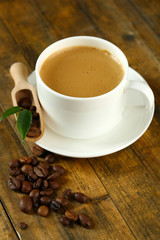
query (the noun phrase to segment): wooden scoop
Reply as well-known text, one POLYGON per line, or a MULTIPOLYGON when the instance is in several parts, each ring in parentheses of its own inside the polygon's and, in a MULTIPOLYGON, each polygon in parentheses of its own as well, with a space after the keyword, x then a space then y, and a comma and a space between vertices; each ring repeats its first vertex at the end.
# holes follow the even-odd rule
POLYGON ((12 65, 10 69, 10 73, 15 83, 15 87, 12 90, 11 94, 13 105, 14 106, 18 106, 21 100, 25 99, 29 99, 30 102, 32 106, 36 106, 36 112, 39 113, 40 127, 41 132, 39 136, 35 137, 29 137, 29 136, 25 138, 26 141, 35 142, 37 141, 43 136, 44 132, 44 121, 42 111, 40 105, 35 88, 30 84, 27 82, 27 78, 28 72, 27 68, 23 63, 17 62, 12 65))

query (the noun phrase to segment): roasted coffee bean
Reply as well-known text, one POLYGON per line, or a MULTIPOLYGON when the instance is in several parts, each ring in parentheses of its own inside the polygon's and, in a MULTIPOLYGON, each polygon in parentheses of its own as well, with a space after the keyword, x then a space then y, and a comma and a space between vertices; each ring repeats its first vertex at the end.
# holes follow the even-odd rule
POLYGON ((31 127, 35 127, 39 129, 40 129, 40 120, 38 120, 32 119, 31 127))
POLYGON ((42 185, 42 189, 47 189, 48 188, 48 184, 49 185, 47 180, 43 180, 42 185))
POLYGON ((53 194, 53 190, 51 189, 43 189, 45 190, 41 190, 40 193, 42 196, 51 196, 53 194))
POLYGON ((23 174, 19 174, 21 175, 17 175, 16 178, 21 182, 26 180, 25 175, 23 174))
POLYGON ((61 175, 60 174, 59 172, 54 172, 56 173, 53 173, 47 177, 48 182, 49 181, 52 181, 61 175))
POLYGON ((74 222, 78 220, 78 215, 73 211, 67 211, 66 210, 65 215, 69 220, 74 222))
POLYGON ((19 160, 17 159, 14 159, 10 160, 8 164, 10 168, 15 168, 20 166, 19 160))
POLYGON ((29 110, 33 112, 36 112, 36 106, 32 105, 29 110))
POLYGON ((80 223, 83 227, 87 228, 91 228, 93 225, 93 223, 90 217, 85 213, 80 213, 78 216, 80 223))
POLYGON ((34 167, 34 173, 39 177, 46 178, 48 174, 48 170, 44 167, 39 164, 38 165, 34 167))
POLYGON ((8 181, 8 185, 11 190, 19 190, 21 185, 20 181, 16 178, 14 177, 10 177, 8 181))
POLYGON ((36 166, 39 162, 37 158, 38 157, 33 156, 31 157, 32 161, 31 164, 32 166, 36 166))
POLYGON ((59 174, 61 175, 65 173, 65 169, 61 166, 59 165, 55 165, 52 167, 53 171, 61 173, 59 174))
POLYGON ((49 172, 52 168, 50 164, 46 162, 40 161, 39 164, 41 167, 46 168, 49 172))
POLYGON ((45 150, 37 145, 34 145, 31 150, 32 150, 32 153, 38 157, 41 157, 45 152, 45 150))
POLYGON ((49 213, 49 208, 45 205, 41 205, 38 209, 37 213, 39 213, 37 214, 43 217, 46 217, 49 213))
POLYGON ((57 182, 53 181, 49 182, 49 188, 55 190, 59 188, 59 184, 57 182))
POLYGON ((23 196, 20 200, 20 207, 21 211, 25 213, 29 213, 32 212, 33 206, 32 200, 30 196, 27 195, 23 196))
POLYGON ((38 112, 33 112, 32 115, 32 119, 35 120, 39 120, 40 117, 38 112))
POLYGON ((67 217, 63 216, 59 219, 59 220, 61 224, 64 224, 62 225, 66 226, 70 225, 70 221, 67 217))
POLYGON ((21 98, 18 102, 18 106, 23 107, 21 108, 28 109, 29 110, 31 106, 32 101, 28 98, 21 98))
POLYGON ((39 207, 40 203, 39 198, 33 198, 33 203, 34 207, 39 207))
POLYGON ((53 200, 51 201, 49 206, 52 211, 58 211, 60 208, 60 204, 53 200))
POLYGON ((46 196, 42 196, 40 199, 40 203, 43 205, 49 205, 51 201, 51 199, 50 198, 46 196))
POLYGON ((31 174, 29 173, 33 173, 33 166, 29 165, 23 165, 21 169, 22 172, 26 175, 31 174))
POLYGON ((37 180, 38 178, 38 176, 33 172, 31 173, 29 173, 27 177, 29 181, 33 182, 37 180))
POLYGON ((61 206, 66 207, 68 205, 68 201, 66 199, 62 197, 56 197, 56 199, 55 199, 57 203, 59 203, 61 206))
POLYGON ((31 163, 32 160, 31 157, 27 156, 24 156, 20 158, 19 161, 21 164, 25 165, 26 163, 26 165, 31 163))
POLYGON ((27 194, 31 192, 32 188, 32 184, 30 182, 26 181, 22 181, 21 186, 21 192, 23 193, 27 193, 27 194))
POLYGON ((41 130, 37 127, 35 126, 31 126, 27 134, 27 137, 33 138, 37 137, 41 134, 41 130))
POLYGON ((23 230, 27 228, 29 226, 24 222, 20 222, 19 225, 19 227, 23 230))
POLYGON ((33 189, 29 194, 30 197, 33 198, 39 198, 40 196, 40 191, 37 189, 33 189))
POLYGON ((88 201, 88 197, 84 194, 79 192, 75 192, 77 193, 74 193, 74 196, 75 200, 76 200, 81 203, 84 203, 88 201))
POLYGON ((21 169, 17 167, 13 168, 10 167, 9 170, 11 176, 16 176, 20 174, 21 174, 21 169))
POLYGON ((55 155, 53 153, 49 153, 45 158, 45 161, 49 163, 50 164, 54 163, 56 160, 55 155))
POLYGON ((72 194, 71 189, 67 189, 62 193, 62 197, 66 199, 69 199, 70 198, 72 194))
POLYGON ((40 177, 38 180, 34 182, 33 187, 34 188, 40 189, 39 188, 41 187, 42 183, 42 179, 40 177))

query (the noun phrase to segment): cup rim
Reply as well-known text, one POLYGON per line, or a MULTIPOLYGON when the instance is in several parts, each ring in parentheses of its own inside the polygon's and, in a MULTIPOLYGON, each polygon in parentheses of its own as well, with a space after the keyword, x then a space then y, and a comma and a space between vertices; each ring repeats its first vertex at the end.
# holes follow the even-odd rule
MULTIPOLYGON (((124 84, 125 78, 127 81, 127 73, 128 65, 128 61, 125 55, 121 49, 111 42, 107 40, 98 37, 90 36, 74 36, 66 38, 57 41, 53 43, 43 50, 37 59, 35 68, 36 78, 38 78, 40 82, 49 92, 53 94, 53 93, 57 96, 67 100, 81 101, 85 101, 87 100, 89 101, 106 97, 111 95, 119 89, 124 84), (69 40, 76 39, 78 38, 79 39, 90 39, 106 42, 111 45, 119 51, 120 51, 124 58, 125 59, 126 69, 124 69, 125 72, 123 78, 119 84, 114 88, 110 91, 106 93, 97 96, 89 97, 77 97, 69 96, 59 93, 47 86, 41 78, 39 72, 38 68, 40 60, 45 52, 54 45, 58 43, 62 43, 69 40)), ((87 44, 86 45, 87 47, 87 44)), ((124 64, 123 65, 124 67, 124 64)))

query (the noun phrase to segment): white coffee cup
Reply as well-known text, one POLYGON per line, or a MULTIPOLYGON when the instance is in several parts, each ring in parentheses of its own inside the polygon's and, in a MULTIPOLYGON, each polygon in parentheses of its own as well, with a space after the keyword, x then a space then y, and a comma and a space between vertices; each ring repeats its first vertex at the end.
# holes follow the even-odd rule
POLYGON ((79 36, 75 37, 72 37, 61 40, 54 43, 45 49, 40 55, 36 64, 36 77, 38 96, 43 109, 45 124, 52 130, 61 135, 71 138, 84 139, 97 137, 107 133, 107 132, 112 130, 118 123, 121 120, 125 106, 125 91, 129 89, 133 89, 140 92, 144 97, 144 103, 147 107, 151 107, 154 102, 154 97, 152 91, 149 86, 145 83, 127 80, 128 64, 127 58, 120 49, 110 42, 96 37, 84 36, 79 36), (69 96, 63 95, 49 88, 42 80, 39 73, 41 67, 44 61, 53 53, 64 48, 74 46, 84 46, 90 46, 109 51, 114 56, 119 59, 124 69, 124 77, 117 87, 105 94, 98 96, 86 98, 71 97, 69 96))

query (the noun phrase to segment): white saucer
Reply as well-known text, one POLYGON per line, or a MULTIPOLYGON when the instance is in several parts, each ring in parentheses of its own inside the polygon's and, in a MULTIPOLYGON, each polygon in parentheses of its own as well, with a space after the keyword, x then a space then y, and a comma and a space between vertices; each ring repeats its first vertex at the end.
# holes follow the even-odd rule
MULTIPOLYGON (((151 109, 140 104, 143 102, 142 95, 137 92, 133 90, 128 93, 127 98, 127 106, 124 112, 123 117, 116 127, 113 130, 102 136, 97 138, 86 140, 80 140, 67 138, 57 134, 51 130, 46 126, 44 136, 38 141, 35 143, 38 145, 49 151, 62 155, 70 157, 78 157, 83 158, 96 157, 105 155, 110 154, 123 149, 130 145, 143 135, 149 126, 153 117, 154 111, 154 103, 151 109)), ((131 68, 129 68, 129 72, 128 76, 129 80, 133 80, 144 82, 147 84, 141 75, 131 68)), ((35 73, 34 71, 28 78, 28 82, 36 86, 35 73)))

